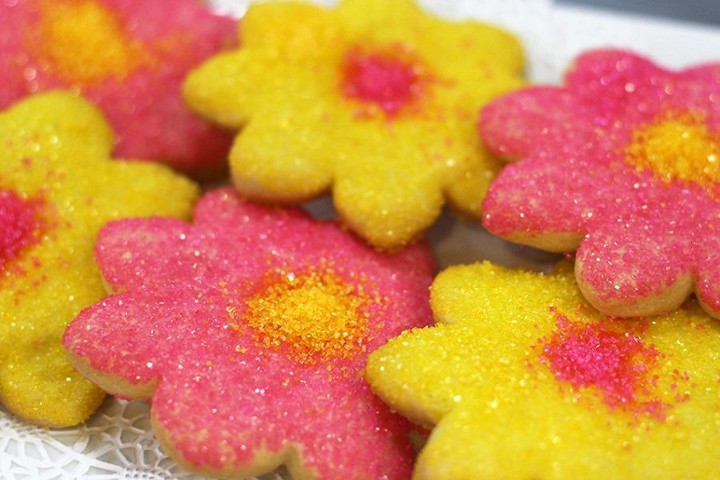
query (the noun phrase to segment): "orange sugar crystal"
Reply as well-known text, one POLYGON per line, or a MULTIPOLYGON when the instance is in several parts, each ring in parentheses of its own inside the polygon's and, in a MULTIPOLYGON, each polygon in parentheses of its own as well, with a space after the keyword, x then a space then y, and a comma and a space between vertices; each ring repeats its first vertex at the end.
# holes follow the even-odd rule
POLYGON ((244 302, 247 308, 244 315, 249 326, 254 330, 261 345, 274 350, 285 348, 290 358, 300 363, 310 364, 336 358, 349 358, 357 354, 362 348, 368 332, 368 309, 371 299, 361 286, 351 285, 339 277, 331 268, 323 267, 296 275, 287 272, 271 275, 267 287, 244 302))
POLYGON ((46 62, 62 79, 71 83, 86 85, 97 83, 109 78, 121 80, 140 67, 153 64, 155 58, 140 43, 128 37, 121 22, 113 12, 105 8, 98 2, 83 0, 76 1, 60 0, 44 0, 39 2, 41 21, 37 31, 28 33, 28 40, 34 50, 38 51, 38 57, 46 62))
POLYGON ((649 169, 666 182, 677 180, 696 183, 704 187, 710 186, 720 181, 720 135, 708 129, 701 114, 693 112, 681 113, 667 112, 654 122, 640 126, 632 132, 632 139, 626 150, 626 160, 640 169, 649 169))

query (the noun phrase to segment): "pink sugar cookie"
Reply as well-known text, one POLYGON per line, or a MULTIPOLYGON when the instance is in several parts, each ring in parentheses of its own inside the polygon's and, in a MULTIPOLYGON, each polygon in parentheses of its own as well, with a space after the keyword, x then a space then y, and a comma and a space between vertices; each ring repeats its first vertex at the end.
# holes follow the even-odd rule
POLYGON ((102 109, 117 134, 114 156, 159 161, 181 170, 199 175, 212 175, 222 170, 232 138, 227 133, 190 112, 180 98, 180 85, 189 70, 212 55, 235 44, 237 21, 214 15, 198 0, 176 0, 157 2, 138 0, 24 0, 13 2, 0 2, 0 86, 0 109, 30 94, 51 89, 64 88, 83 94, 102 109))
POLYGON ((694 291, 709 314, 720 318, 720 158, 720 64, 699 66, 676 72, 660 68, 647 59, 625 51, 602 50, 587 53, 576 60, 562 87, 532 87, 499 99, 481 111, 480 133, 493 152, 510 160, 523 159, 506 167, 495 181, 485 201, 483 225, 492 232, 507 239, 558 252, 577 250, 576 277, 584 296, 605 315, 638 316, 657 314, 676 308, 694 291))
POLYGON ((208 193, 196 206, 194 224, 160 218, 114 221, 101 231, 95 253, 106 283, 116 293, 82 312, 67 329, 64 340, 74 367, 109 392, 126 397, 151 400, 153 428, 168 452, 188 468, 205 474, 246 476, 264 474, 284 463, 295 479, 409 478, 414 454, 407 435, 411 425, 389 411, 370 391, 362 377, 367 354, 408 328, 430 324, 428 292, 434 265, 426 245, 419 244, 394 255, 378 253, 331 222, 318 222, 299 210, 283 210, 242 203, 232 191, 225 189, 208 193))

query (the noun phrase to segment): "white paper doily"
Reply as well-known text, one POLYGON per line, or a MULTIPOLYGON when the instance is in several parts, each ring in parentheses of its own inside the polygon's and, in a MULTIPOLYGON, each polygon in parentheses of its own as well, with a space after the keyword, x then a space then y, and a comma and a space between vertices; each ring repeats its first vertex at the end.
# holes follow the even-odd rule
MULTIPOLYGON (((675 68, 711 60, 720 61, 720 29, 619 15, 582 8, 558 7, 549 0, 419 0, 430 11, 451 19, 471 18, 501 25, 517 35, 525 45, 528 57, 528 77, 536 83, 553 83, 559 80, 568 63, 580 52, 594 47, 611 46, 629 48, 653 57, 658 63, 675 68)), ((127 479, 142 480, 199 479, 184 470, 165 455, 151 432, 147 405, 140 402, 127 402, 109 398, 89 422, 78 427, 59 430, 46 430, 19 421, 0 408, 0 477, 4 480, 104 480, 127 479)), ((493 237, 478 226, 461 223, 446 215, 430 230, 430 237, 441 267, 487 259, 509 266, 546 269, 554 257, 509 244, 493 237)), ((210 2, 221 12, 243 15, 247 5, 247 0, 215 0, 210 2)), ((284 477, 281 473, 263 477, 269 480, 278 480, 284 477)), ((323 4, 333 4, 334 0, 323 0, 323 4)))
MULTIPOLYGON (((101 480, 192 480, 201 478, 187 472, 166 456, 151 430, 147 404, 142 402, 129 402, 109 397, 98 412, 85 424, 74 428, 54 430, 48 430, 20 421, 4 411, 0 411, 0 473, 2 480, 60 480, 68 479, 101 480)), ((282 474, 263 476, 262 480, 281 480, 282 474)))
POLYGON ((72 429, 50 430, 42 429, 20 421, 4 412, 0 414, 0 449, 3 453, 0 462, 0 470, 3 479, 61 479, 72 478, 95 479, 117 479, 158 480, 191 478, 164 454, 151 432, 147 405, 139 402, 126 402, 108 398, 99 412, 83 425, 72 429))

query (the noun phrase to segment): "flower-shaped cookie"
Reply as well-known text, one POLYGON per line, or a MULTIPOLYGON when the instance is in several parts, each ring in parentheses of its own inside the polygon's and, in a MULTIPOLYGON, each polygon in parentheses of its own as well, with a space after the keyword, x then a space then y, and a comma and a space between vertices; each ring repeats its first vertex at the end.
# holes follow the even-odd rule
POLYGON ((555 251, 577 250, 576 277, 588 301, 608 315, 632 316, 656 314, 678 307, 694 290, 710 315, 720 316, 720 96, 720 64, 695 67, 674 73, 660 68, 644 58, 622 51, 594 51, 577 58, 562 88, 533 87, 495 101, 481 113, 481 133, 492 151, 509 159, 524 159, 507 167, 497 178, 484 202, 484 224, 491 232, 512 240, 555 251))
POLYGON ((361 374, 368 353, 405 329, 429 324, 431 317, 427 293, 434 267, 426 245, 416 245, 395 256, 378 253, 332 223, 315 221, 299 210, 281 210, 244 203, 228 188, 208 193, 196 206, 194 224, 168 219, 118 221, 101 230, 96 256, 109 287, 119 293, 84 311, 68 328, 64 339, 75 367, 110 392, 133 398, 152 399, 152 422, 159 439, 176 459, 193 470, 212 475, 256 476, 285 463, 294 478, 408 478, 414 457, 407 437, 409 424, 389 411, 370 391, 361 374))
POLYGON ((518 87, 522 56, 518 41, 503 31, 473 22, 447 22, 428 16, 409 0, 342 0, 334 10, 298 3, 272 3, 251 6, 244 18, 241 31, 243 47, 215 57, 190 74, 183 90, 190 107, 227 127, 241 130, 230 155, 231 171, 236 188, 251 199, 275 202, 302 202, 332 189, 336 208, 348 226, 380 249, 396 249, 419 236, 437 217, 445 198, 461 211, 479 217, 481 198, 500 164, 483 150, 474 127, 477 109, 496 96, 518 87))
POLYGON ((694 301, 665 317, 620 320, 605 317, 588 304, 577 289, 570 269, 551 275, 509 270, 487 264, 451 267, 437 276, 431 289, 431 303, 438 325, 406 332, 369 355, 367 373, 372 388, 392 407, 415 421, 435 426, 415 468, 415 479, 541 478, 546 479, 594 478, 615 479, 677 478, 716 478, 720 463, 720 383, 720 332, 716 321, 704 314, 694 301))
POLYGON ((160 161, 182 170, 204 176, 222 170, 232 139, 231 135, 192 113, 183 103, 180 93, 181 83, 189 70, 212 55, 235 44, 237 21, 214 15, 197 0, 175 0, 159 2, 140 0, 22 0, 13 2, 0 2, 0 86, 0 109, 27 95, 50 89, 65 88, 81 93, 101 107, 116 132, 115 156, 160 161))
POLYGON ((98 230, 106 222, 120 217, 158 215, 188 216, 197 195, 197 186, 161 165, 110 161, 109 155, 113 143, 111 130, 97 109, 86 101, 66 93, 48 92, 23 100, 0 115, 0 271, 0 401, 12 412, 39 425, 66 426, 81 422, 96 409, 105 394, 75 372, 68 361, 61 340, 66 325, 85 307, 99 300, 106 292, 93 256, 93 248, 98 230))

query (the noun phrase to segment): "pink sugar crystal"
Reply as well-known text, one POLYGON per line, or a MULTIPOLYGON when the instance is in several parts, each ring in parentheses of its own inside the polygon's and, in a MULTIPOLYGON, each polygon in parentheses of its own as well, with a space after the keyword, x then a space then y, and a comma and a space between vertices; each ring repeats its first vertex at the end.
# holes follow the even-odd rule
POLYGON ((289 461, 288 469, 314 470, 321 478, 409 478, 414 454, 406 436, 410 426, 375 398, 362 378, 367 354, 403 330, 431 323, 427 294, 434 267, 426 245, 415 245, 396 255, 378 254, 333 223, 314 221, 301 211, 267 208, 241 202, 230 189, 208 193, 197 205, 193 225, 170 219, 124 220, 109 224, 101 232, 95 253, 104 276, 116 294, 85 310, 68 328, 64 341, 75 363, 110 392, 152 399, 152 415, 159 437, 186 463, 205 472, 231 471, 244 475, 261 473, 253 457, 261 449, 274 458, 264 468, 269 469, 299 454, 301 463, 289 461), (351 314, 337 307, 351 308, 351 314), (278 324, 277 313, 285 317, 278 324))
POLYGON ((366 103, 378 105, 387 115, 394 116, 419 93, 419 76, 414 65, 401 59, 381 53, 364 54, 357 50, 350 50, 346 57, 344 68, 343 91, 346 96, 366 103))
POLYGON ((694 288, 711 314, 720 315, 720 289, 712 286, 720 275, 718 255, 720 219, 720 65, 710 65, 671 73, 643 58, 624 51, 604 50, 587 53, 575 62, 562 88, 532 87, 493 102, 481 112, 480 131, 487 144, 497 155, 522 160, 507 166, 493 183, 484 203, 484 226, 494 233, 513 240, 558 251, 577 251, 577 275, 584 292, 596 307, 610 315, 650 315, 676 308, 694 288))
POLYGON ((24 248, 34 243, 35 239, 33 233, 39 226, 36 216, 36 202, 30 202, 22 200, 13 190, 0 189, 0 272, 4 269, 5 264, 14 258, 24 248))
POLYGON ((541 361, 547 365, 559 381, 568 383, 577 390, 596 387, 611 410, 619 409, 637 413, 647 413, 661 420, 664 419, 666 406, 658 399, 650 397, 651 388, 653 380, 652 373, 661 355, 654 346, 644 344, 639 336, 628 332, 622 328, 615 330, 610 322, 581 323, 571 321, 562 315, 558 315, 557 328, 549 337, 539 341, 542 348, 541 361))

